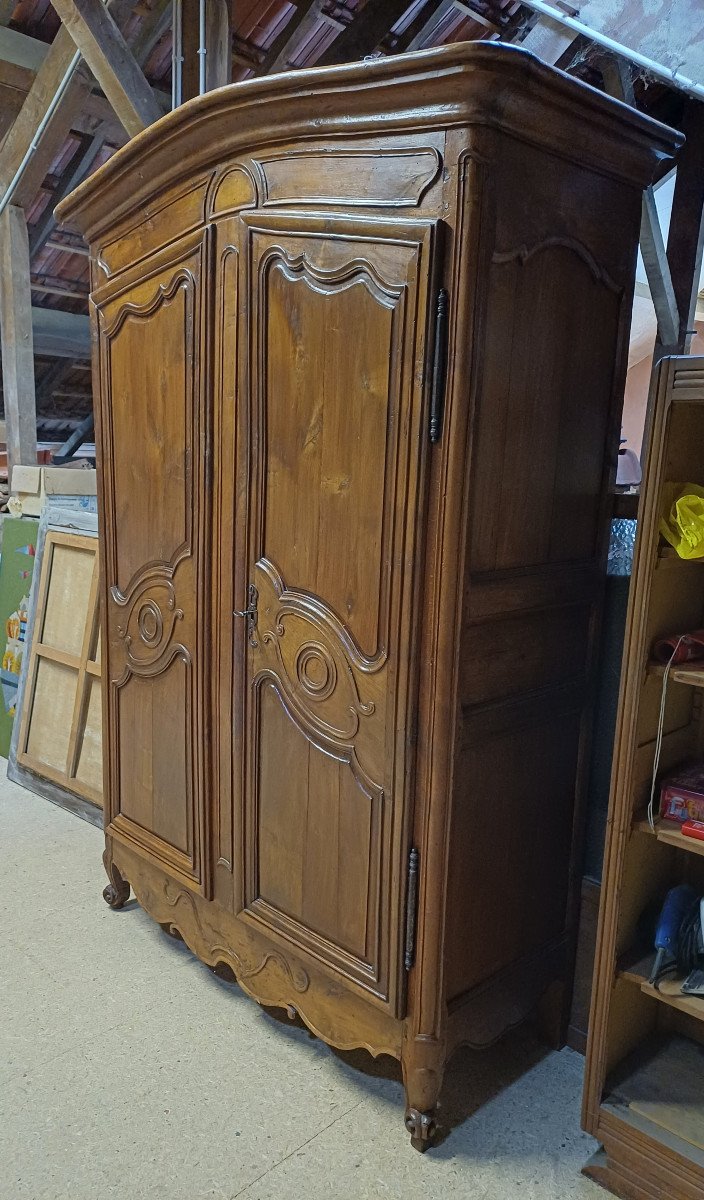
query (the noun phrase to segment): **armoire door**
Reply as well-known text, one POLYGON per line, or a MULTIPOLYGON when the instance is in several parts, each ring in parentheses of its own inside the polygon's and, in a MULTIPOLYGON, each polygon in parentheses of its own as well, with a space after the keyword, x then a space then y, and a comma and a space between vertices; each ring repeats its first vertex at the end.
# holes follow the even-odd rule
POLYGON ((210 232, 200 230, 141 263, 93 294, 102 388, 99 421, 105 554, 104 599, 107 682, 104 691, 108 729, 107 807, 108 831, 159 863, 193 889, 203 892, 206 881, 203 772, 204 721, 205 551, 205 459, 207 408, 203 354, 206 315, 204 297, 210 232))
POLYGON ((247 542, 235 605, 245 665, 242 792, 245 837, 243 869, 243 919, 313 957, 324 970, 396 1015, 402 1003, 401 939, 408 856, 408 802, 415 713, 414 654, 427 433, 428 319, 435 231, 432 223, 312 217, 255 212, 243 215, 249 295, 243 319, 249 362, 249 404, 241 406, 240 445, 246 446, 247 542))

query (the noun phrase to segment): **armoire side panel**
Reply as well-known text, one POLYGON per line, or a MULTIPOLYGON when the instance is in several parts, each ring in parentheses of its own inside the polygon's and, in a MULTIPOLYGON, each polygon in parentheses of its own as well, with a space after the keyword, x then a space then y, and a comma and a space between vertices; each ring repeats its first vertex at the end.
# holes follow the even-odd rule
POLYGON ((245 909, 248 918, 282 935, 392 1010, 398 1003, 400 903, 392 881, 403 877, 406 853, 401 841, 409 782, 404 754, 396 740, 407 719, 409 662, 404 656, 403 630, 409 627, 412 579, 402 569, 404 543, 416 537, 422 458, 421 407, 425 374, 425 316, 431 264, 432 225, 265 215, 245 215, 250 232, 252 400, 250 580, 256 590, 257 620, 247 642, 246 722, 249 741, 245 826, 247 831, 245 909))
POLYGON ((111 831, 151 854, 192 885, 203 886, 204 793, 200 775, 203 711, 200 687, 200 632, 204 618, 201 578, 203 546, 202 520, 205 422, 200 341, 203 315, 202 285, 209 236, 200 232, 144 264, 117 286, 107 287, 96 297, 103 383, 101 411, 104 520, 106 542, 105 573, 108 660, 107 719, 110 725, 109 812, 111 831))
MULTIPOLYGON (((594 640, 605 554, 609 468, 615 462, 632 265, 613 230, 593 220, 582 199, 594 182, 582 168, 543 153, 539 172, 535 152, 497 137, 488 178, 487 277, 483 316, 486 337, 475 378, 458 703, 458 743, 450 847, 445 989, 449 1001, 457 1003, 496 976, 544 953, 546 963, 559 952, 568 972, 575 863, 594 640), (527 212, 510 202, 515 179, 526 170, 531 157, 536 200, 527 212), (556 192, 562 197, 559 207, 549 197, 556 192), (492 937, 492 921, 503 930, 492 937)), ((633 196, 617 183, 608 183, 614 213, 632 221, 633 196)), ((546 984, 555 974, 552 966, 546 968, 546 984)))

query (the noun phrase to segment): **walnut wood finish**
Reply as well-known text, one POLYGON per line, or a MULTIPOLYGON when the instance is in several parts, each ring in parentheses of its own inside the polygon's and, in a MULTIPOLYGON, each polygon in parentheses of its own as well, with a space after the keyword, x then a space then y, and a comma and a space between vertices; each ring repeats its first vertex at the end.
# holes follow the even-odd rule
POLYGON ((580 802, 610 483, 615 461, 642 187, 677 147, 677 136, 512 48, 472 44, 372 63, 272 77, 204 95, 138 137, 61 206, 60 217, 86 233, 91 247, 95 378, 102 468, 107 774, 106 831, 111 904, 124 903, 126 882, 157 921, 175 927, 205 962, 226 961, 257 1001, 295 1009, 322 1039, 402 1058, 412 1142, 428 1147, 446 1057, 460 1043, 486 1044, 556 990, 569 991, 580 802), (441 291, 447 291, 447 386, 435 382, 445 344, 434 323, 441 291), (407 923, 410 847, 418 851, 417 895, 407 923))

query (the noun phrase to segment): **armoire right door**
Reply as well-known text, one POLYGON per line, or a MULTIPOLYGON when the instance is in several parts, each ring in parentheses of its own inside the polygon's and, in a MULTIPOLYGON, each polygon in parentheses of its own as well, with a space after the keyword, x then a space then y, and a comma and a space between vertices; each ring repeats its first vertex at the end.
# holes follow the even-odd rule
POLYGON ((398 1016, 403 1004, 402 927, 408 853, 410 778, 415 706, 413 658, 427 438, 428 322, 436 228, 430 223, 251 212, 241 216, 248 294, 242 318, 248 368, 240 404, 238 435, 246 481, 246 545, 235 608, 235 654, 241 653, 241 737, 235 746, 243 838, 243 919, 271 938, 304 952, 336 980, 398 1016))

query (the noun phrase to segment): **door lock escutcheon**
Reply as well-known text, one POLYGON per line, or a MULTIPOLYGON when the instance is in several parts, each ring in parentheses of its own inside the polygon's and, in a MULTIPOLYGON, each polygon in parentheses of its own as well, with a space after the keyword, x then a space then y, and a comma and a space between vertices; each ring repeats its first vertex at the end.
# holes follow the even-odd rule
POLYGON ((255 634, 257 625, 258 611, 258 590, 254 584, 248 585, 247 599, 248 605, 245 610, 233 610, 233 615, 243 618, 247 621, 248 635, 249 644, 255 649, 258 645, 255 634))

